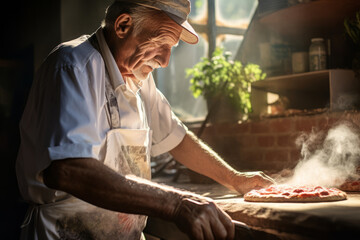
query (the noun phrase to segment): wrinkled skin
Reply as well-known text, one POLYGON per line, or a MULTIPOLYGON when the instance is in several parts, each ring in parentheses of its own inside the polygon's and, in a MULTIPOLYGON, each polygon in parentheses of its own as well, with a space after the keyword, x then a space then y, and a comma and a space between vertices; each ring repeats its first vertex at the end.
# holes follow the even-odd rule
POLYGON ((174 222, 179 228, 181 230, 187 233, 190 239, 197 239, 201 240, 203 239, 210 240, 214 239, 227 240, 233 239, 235 234, 235 229, 230 217, 222 210, 210 199, 199 197, 194 196, 183 198, 175 214, 174 222))
POLYGON ((254 189, 259 189, 267 187, 273 184, 276 184, 274 180, 261 171, 255 171, 253 172, 247 172, 237 173, 235 177, 234 176, 234 181, 233 186, 236 191, 242 194, 244 194, 254 189))
MULTIPOLYGON (((170 152, 176 160, 180 162, 189 168, 211 178, 225 186, 231 190, 236 191, 243 194, 253 189, 265 187, 274 184, 274 180, 262 172, 241 172, 237 171, 230 166, 223 160, 210 148, 189 131, 180 144, 170 152)), ((217 207, 214 202, 205 198, 190 198, 185 195, 178 209, 174 221, 178 226, 182 230, 191 236, 191 239, 230 239, 234 236, 233 232, 234 227, 231 222, 231 218, 227 214, 217 207)))

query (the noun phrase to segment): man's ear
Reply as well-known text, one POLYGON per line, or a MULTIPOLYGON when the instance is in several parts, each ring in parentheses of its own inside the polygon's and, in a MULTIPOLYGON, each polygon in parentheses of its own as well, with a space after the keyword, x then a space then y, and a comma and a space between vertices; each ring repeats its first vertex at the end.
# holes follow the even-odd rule
POLYGON ((129 33, 132 26, 132 18, 129 14, 125 13, 124 13, 120 15, 119 15, 116 20, 114 25, 114 29, 116 34, 119 38, 123 38, 129 33))

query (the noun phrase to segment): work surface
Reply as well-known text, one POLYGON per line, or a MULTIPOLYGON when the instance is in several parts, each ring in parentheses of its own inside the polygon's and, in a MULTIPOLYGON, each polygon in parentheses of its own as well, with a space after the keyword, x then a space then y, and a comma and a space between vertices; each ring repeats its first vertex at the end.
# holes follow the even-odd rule
POLYGON ((348 199, 343 201, 312 203, 260 203, 246 202, 241 195, 232 192, 218 184, 205 184, 175 183, 170 181, 165 183, 175 187, 191 191, 214 199, 220 207, 224 210, 234 219, 245 223, 253 228, 272 233, 281 239, 360 239, 360 194, 348 193, 348 199))

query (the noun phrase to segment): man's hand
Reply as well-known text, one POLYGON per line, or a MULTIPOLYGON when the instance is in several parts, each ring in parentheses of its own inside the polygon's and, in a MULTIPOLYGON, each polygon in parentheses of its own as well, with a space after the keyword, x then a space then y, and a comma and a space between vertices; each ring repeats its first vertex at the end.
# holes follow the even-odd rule
POLYGON ((238 192, 242 194, 244 194, 248 192, 253 189, 257 189, 264 188, 270 185, 275 184, 276 184, 274 180, 270 177, 260 171, 257 171, 253 172, 243 172, 236 174, 233 180, 233 188, 238 192))
POLYGON ((180 229, 188 235, 190 239, 199 240, 214 240, 220 239, 229 240, 234 238, 235 232, 235 228, 233 224, 229 215, 219 208, 217 206, 211 199, 200 197, 202 196, 189 196, 183 198, 180 203, 177 209, 173 220, 180 229))

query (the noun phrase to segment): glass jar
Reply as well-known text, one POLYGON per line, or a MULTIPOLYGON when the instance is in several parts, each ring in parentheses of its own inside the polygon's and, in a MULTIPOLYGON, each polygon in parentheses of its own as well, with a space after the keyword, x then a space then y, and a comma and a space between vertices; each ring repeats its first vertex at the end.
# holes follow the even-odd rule
POLYGON ((312 38, 311 40, 311 44, 309 48, 309 65, 310 63, 309 70, 311 71, 315 71, 322 70, 326 69, 327 64, 326 61, 327 57, 326 54, 326 49, 325 45, 324 40, 323 38, 312 38))

